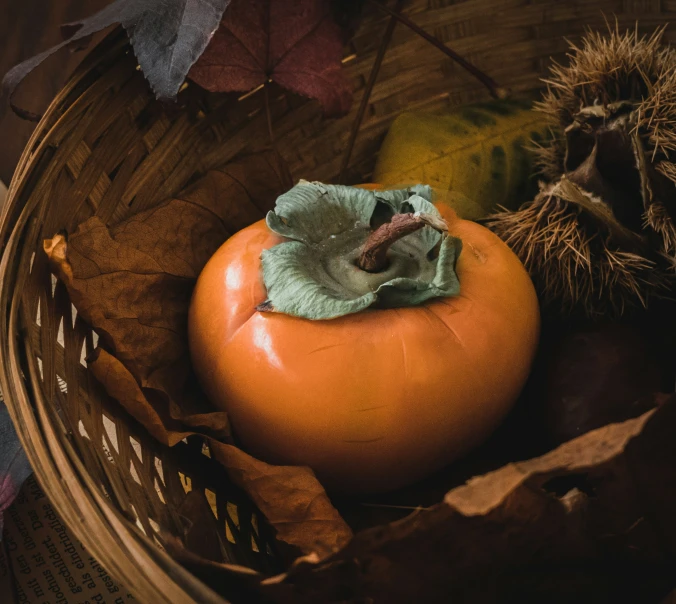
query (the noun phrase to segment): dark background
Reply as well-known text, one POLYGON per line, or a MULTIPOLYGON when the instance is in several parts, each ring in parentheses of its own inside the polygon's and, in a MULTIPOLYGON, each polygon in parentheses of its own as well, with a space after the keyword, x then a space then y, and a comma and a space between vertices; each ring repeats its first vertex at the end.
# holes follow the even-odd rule
MULTIPOLYGON (((61 41, 60 24, 78 20, 99 10, 112 0, 0 0, 0 74, 4 75, 12 66, 40 52, 61 41)), ((23 82, 15 98, 16 104, 34 112, 43 112, 66 80, 67 76, 83 58, 83 53, 71 53, 65 49, 48 60, 23 82)), ((19 119, 6 104, 0 107, 0 179, 8 186, 20 156, 36 124, 19 119)))

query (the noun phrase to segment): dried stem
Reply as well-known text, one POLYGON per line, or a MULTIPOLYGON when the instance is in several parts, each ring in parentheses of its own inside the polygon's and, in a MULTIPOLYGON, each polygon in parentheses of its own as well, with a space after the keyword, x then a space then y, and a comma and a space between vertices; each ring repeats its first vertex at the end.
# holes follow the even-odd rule
POLYGON ((362 270, 372 273, 376 273, 386 269, 388 264, 387 253, 391 245, 403 237, 412 233, 426 226, 430 226, 443 233, 447 232, 448 227, 444 220, 434 215, 422 213, 408 213, 404 214, 395 214, 390 222, 384 224, 370 234, 356 263, 362 270))
POLYGON ((509 96, 508 90, 499 86, 492 78, 443 43, 435 37, 424 30, 398 11, 391 9, 379 0, 369 0, 374 4, 426 40, 444 53, 479 80, 488 90, 492 97, 499 99, 503 99, 509 96))
MULTIPOLYGON (((347 170, 351 156, 368 103, 385 55, 388 46, 393 34, 397 21, 396 17, 392 15, 385 31, 361 99, 357 114, 353 122, 348 143, 343 159, 338 182, 344 184, 347 170)), ((397 13, 404 3, 404 0, 399 0, 396 6, 397 13)))

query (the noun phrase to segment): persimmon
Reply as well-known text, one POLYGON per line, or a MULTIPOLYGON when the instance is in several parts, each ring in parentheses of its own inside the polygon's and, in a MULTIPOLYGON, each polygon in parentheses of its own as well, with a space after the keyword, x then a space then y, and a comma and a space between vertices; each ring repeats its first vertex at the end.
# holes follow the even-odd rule
POLYGON ((196 373, 212 403, 228 412, 237 438, 249 452, 270 463, 310 466, 328 489, 347 493, 387 491, 412 483, 445 466, 485 440, 510 410, 527 379, 539 336, 539 308, 534 288, 520 261, 498 237, 478 224, 458 218, 449 207, 440 212, 432 203, 428 186, 389 192, 302 182, 280 198, 273 213, 228 239, 206 265, 196 284, 189 315, 189 341, 196 373))

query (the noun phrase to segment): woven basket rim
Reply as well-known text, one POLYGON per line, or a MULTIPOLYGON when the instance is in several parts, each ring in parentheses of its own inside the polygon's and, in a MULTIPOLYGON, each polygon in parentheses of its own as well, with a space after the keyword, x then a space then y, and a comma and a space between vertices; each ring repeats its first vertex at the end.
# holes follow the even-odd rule
POLYGON ((139 530, 130 528, 130 522, 104 497, 87 472, 77 453, 66 437, 66 429, 42 395, 37 376, 32 373, 24 378, 24 368, 19 365, 17 343, 21 336, 18 325, 19 297, 24 276, 15 274, 23 234, 28 226, 32 208, 28 180, 42 168, 51 129, 57 125, 70 96, 87 77, 96 73, 101 62, 129 47, 122 29, 118 27, 90 51, 51 103, 36 127, 19 161, 9 187, 0 222, 0 245, 2 249, 0 260, 0 302, 9 312, 4 314, 0 327, 0 387, 20 441, 38 482, 58 514, 76 537, 95 558, 140 601, 182 603, 189 604, 196 601, 215 604, 228 604, 225 600, 186 570, 139 530), (55 421, 63 427, 63 433, 58 435, 51 424, 55 421), (92 527, 98 527, 101 532, 91 531, 92 527), (105 540, 113 535, 118 538, 105 540))

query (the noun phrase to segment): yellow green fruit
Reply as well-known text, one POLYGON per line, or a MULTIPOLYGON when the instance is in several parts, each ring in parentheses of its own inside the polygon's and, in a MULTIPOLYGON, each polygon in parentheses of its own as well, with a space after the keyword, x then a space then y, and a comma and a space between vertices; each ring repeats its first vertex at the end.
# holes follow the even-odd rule
POLYGON ((512 209, 533 198, 537 190, 537 182, 534 176, 534 154, 528 149, 532 144, 547 140, 551 137, 550 128, 551 123, 546 116, 531 109, 529 102, 506 100, 465 106, 450 112, 438 113, 403 113, 393 123, 380 150, 373 180, 387 188, 422 183, 430 184, 439 196, 439 202, 448 204, 464 219, 479 219, 493 212, 500 206, 512 209))

